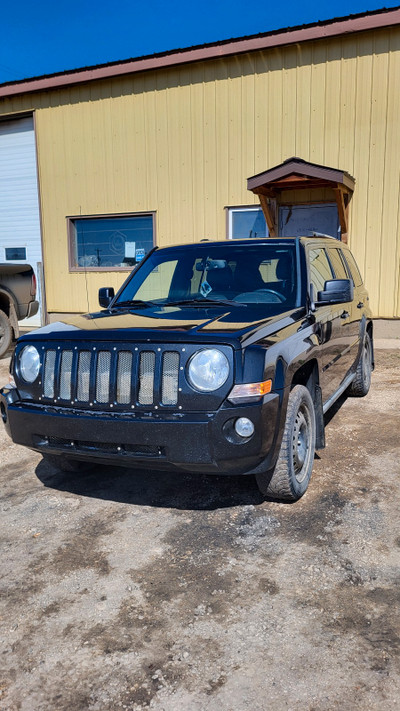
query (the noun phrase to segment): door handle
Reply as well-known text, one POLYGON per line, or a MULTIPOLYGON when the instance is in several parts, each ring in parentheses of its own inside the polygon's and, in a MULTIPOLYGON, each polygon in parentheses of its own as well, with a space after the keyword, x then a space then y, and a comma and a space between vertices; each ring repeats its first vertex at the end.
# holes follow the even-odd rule
POLYGON ((357 305, 357 308, 361 309, 364 305, 364 303, 360 301, 357 305))
POLYGON ((349 316, 349 312, 345 310, 341 315, 341 318, 344 319, 348 318, 349 316))

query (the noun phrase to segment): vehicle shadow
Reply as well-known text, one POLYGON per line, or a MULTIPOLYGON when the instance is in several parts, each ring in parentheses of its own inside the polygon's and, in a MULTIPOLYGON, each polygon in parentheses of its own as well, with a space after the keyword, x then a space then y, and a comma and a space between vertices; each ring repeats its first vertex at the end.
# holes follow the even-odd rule
POLYGON ((259 505, 264 501, 253 476, 222 476, 159 471, 111 466, 96 465, 92 470, 84 473, 62 473, 43 460, 36 466, 36 475, 45 487, 82 496, 129 504, 165 508, 173 508, 181 510, 211 510, 246 505, 259 505))
MULTIPOLYGON (((43 460, 36 466, 36 475, 45 487, 82 496, 129 504, 165 508, 173 508, 181 510, 210 510, 247 505, 259 505, 265 501, 274 501, 268 497, 264 497, 259 491, 254 476, 223 476, 159 471, 148 469, 142 469, 97 465, 86 473, 69 473, 61 472, 43 460)), ((324 416, 325 427, 329 425, 331 421, 349 397, 344 393, 324 416)), ((281 502, 289 505, 294 502, 281 502)), ((320 458, 317 452, 315 458, 320 458)))
POLYGON ((342 407, 348 399, 349 395, 345 391, 338 399, 329 409, 324 416, 324 423, 326 428, 330 424, 332 420, 342 407))

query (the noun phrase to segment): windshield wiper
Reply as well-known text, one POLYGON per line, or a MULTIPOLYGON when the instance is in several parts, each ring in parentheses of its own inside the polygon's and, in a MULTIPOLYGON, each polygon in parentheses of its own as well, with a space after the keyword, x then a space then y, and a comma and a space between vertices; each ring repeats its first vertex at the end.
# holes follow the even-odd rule
POLYGON ((129 300, 125 301, 117 302, 111 307, 111 310, 113 310, 120 307, 125 307, 138 308, 152 306, 154 305, 154 302, 141 300, 137 300, 129 300))
POLYGON ((190 299, 186 299, 173 301, 168 301, 159 305, 166 306, 180 306, 184 305, 203 306, 210 306, 217 305, 222 307, 226 306, 247 306, 247 304, 233 301, 229 300, 222 300, 203 298, 194 298, 190 299))

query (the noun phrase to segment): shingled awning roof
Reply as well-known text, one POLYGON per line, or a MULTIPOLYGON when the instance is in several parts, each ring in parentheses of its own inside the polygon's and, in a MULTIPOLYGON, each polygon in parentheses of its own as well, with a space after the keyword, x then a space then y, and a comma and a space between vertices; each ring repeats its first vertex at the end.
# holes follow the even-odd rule
POLYGON ((270 235, 274 236, 276 232, 275 222, 270 207, 269 199, 275 199, 279 202, 280 195, 283 191, 307 189, 320 189, 329 188, 333 190, 337 204, 342 236, 342 240, 346 241, 348 229, 347 207, 355 186, 355 179, 345 171, 308 162, 297 157, 292 157, 281 164, 247 179, 247 185, 248 189, 259 196, 260 201, 268 226, 270 235))

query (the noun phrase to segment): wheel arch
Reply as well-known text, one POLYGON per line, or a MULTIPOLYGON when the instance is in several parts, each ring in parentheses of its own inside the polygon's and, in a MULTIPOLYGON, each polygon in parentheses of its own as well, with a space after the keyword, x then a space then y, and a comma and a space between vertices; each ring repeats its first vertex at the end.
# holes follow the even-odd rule
POLYGON ((304 385, 309 391, 313 400, 315 412, 316 426, 316 448, 321 449, 325 447, 325 430, 323 412, 322 391, 320 386, 318 360, 314 358, 312 358, 301 365, 294 371, 290 387, 292 388, 296 385, 304 385))
POLYGON ((372 362, 372 369, 374 369, 375 365, 374 357, 374 353, 373 332, 373 323, 371 320, 367 322, 366 327, 366 332, 369 335, 371 344, 371 348, 372 354, 371 352, 372 362))
POLYGON ((4 287, 0 287, 0 309, 5 313, 9 320, 12 327, 15 341, 19 335, 19 329, 18 322, 17 313, 14 301, 12 294, 7 291, 4 287))

